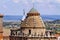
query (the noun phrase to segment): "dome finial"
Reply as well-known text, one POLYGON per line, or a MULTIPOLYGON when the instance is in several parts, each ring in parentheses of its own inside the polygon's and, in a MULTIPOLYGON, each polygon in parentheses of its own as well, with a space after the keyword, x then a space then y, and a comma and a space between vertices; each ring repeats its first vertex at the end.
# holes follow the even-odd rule
POLYGON ((33 7, 31 8, 34 8, 34 4, 33 2, 33 7))
POLYGON ((33 2, 33 6, 29 12, 30 13, 40 13, 35 9, 34 5, 35 6, 33 2))

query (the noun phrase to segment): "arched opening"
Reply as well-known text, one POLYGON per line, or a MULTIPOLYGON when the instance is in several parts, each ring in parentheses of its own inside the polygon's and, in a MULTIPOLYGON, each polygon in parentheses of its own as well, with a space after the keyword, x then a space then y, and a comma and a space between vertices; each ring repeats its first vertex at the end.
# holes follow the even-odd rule
POLYGON ((29 30, 29 34, 31 34, 31 30, 29 30))

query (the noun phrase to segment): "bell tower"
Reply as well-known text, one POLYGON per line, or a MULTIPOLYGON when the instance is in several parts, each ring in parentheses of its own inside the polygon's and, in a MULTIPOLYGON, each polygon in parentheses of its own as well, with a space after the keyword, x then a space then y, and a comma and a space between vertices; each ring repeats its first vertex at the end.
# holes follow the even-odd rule
POLYGON ((45 34, 45 26, 42 19, 41 20, 40 14, 36 9, 32 8, 27 14, 26 18, 25 18, 21 24, 21 30, 24 35, 29 36, 27 35, 32 36, 33 35, 37 36, 41 35, 39 36, 44 36, 45 34))
POLYGON ((3 40, 3 16, 4 15, 0 14, 0 40, 3 40))

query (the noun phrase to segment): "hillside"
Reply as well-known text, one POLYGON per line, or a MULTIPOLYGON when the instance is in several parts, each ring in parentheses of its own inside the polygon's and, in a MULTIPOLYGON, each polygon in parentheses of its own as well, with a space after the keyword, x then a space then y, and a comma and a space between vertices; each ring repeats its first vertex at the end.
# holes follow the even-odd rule
MULTIPOLYGON (((41 16, 44 21, 48 21, 49 20, 50 21, 60 19, 60 15, 41 15, 41 16)), ((13 15, 15 16, 9 15, 5 15, 3 18, 4 21, 16 20, 17 22, 17 20, 21 20, 23 18, 22 14, 21 16, 16 15, 18 16, 13 15)))

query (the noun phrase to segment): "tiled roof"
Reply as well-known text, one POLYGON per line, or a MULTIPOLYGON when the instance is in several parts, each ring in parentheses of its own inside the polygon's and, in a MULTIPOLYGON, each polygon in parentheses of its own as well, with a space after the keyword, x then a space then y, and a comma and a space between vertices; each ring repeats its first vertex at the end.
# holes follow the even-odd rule
POLYGON ((33 16, 33 15, 37 14, 39 14, 37 10, 33 8, 29 11, 29 14, 28 12, 29 16, 30 14, 34 14, 31 16, 30 17, 27 15, 24 21, 22 22, 21 27, 45 27, 45 26, 40 16, 40 15, 33 16))

